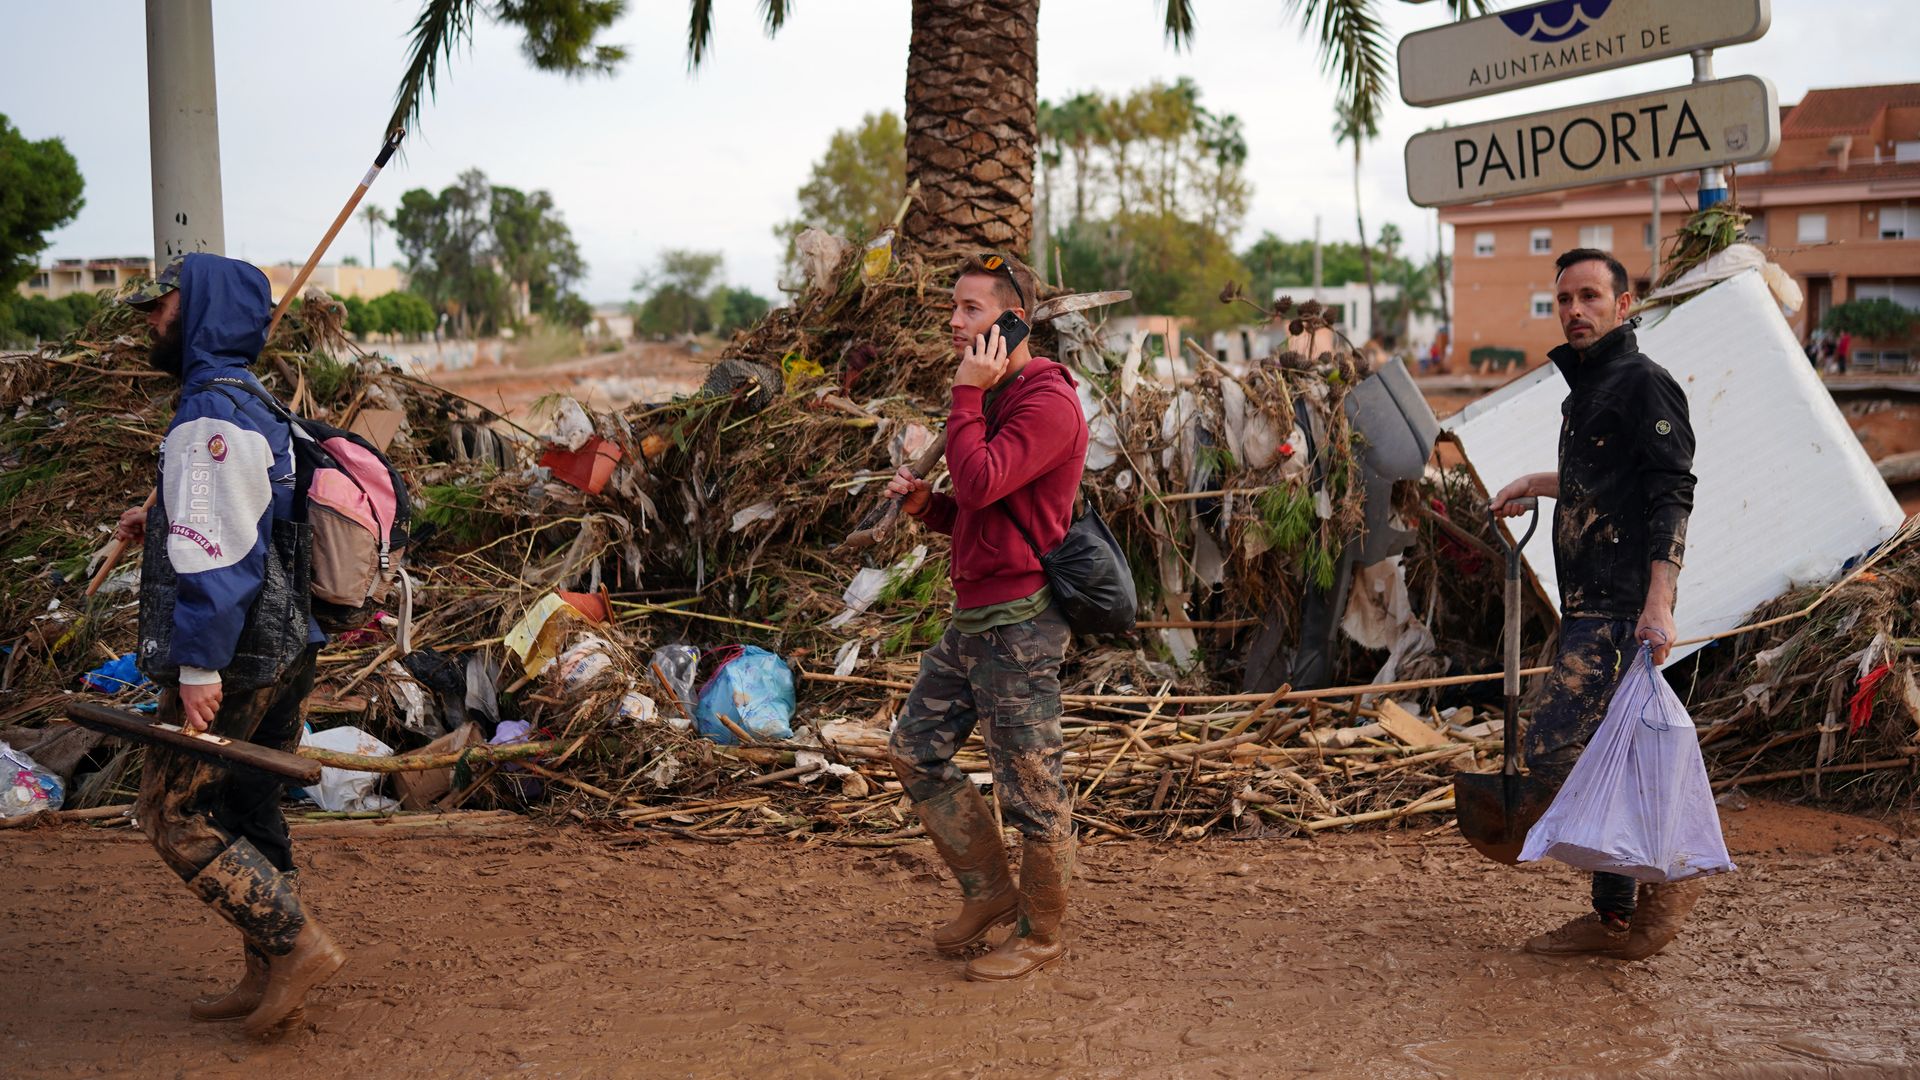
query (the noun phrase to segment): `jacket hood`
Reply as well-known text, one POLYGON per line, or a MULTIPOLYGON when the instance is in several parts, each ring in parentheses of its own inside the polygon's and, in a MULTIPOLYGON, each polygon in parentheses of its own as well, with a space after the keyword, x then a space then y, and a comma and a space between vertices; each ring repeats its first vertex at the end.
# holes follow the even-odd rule
POLYGON ((186 256, 180 274, 183 361, 182 383, 189 386, 253 365, 264 346, 266 330, 272 308, 270 288, 265 273, 248 263, 212 254, 198 253, 186 256))
POLYGON ((1632 316, 1597 340, 1584 352, 1577 350, 1569 344, 1560 345, 1549 352, 1549 359, 1557 366, 1570 385, 1581 371, 1595 369, 1620 357, 1638 352, 1636 330, 1640 322, 1639 316, 1632 316))

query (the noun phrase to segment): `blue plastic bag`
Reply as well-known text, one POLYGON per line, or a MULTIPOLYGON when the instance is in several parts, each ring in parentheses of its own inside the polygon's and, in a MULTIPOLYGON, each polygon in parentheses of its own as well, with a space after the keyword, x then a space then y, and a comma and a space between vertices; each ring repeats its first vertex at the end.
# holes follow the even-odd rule
POLYGON ((736 657, 723 663, 701 691, 694 716, 699 734, 721 745, 738 745, 738 739, 718 718, 723 714, 740 728, 759 739, 778 741, 792 738, 791 721, 798 707, 793 675, 786 663, 775 654, 754 646, 744 646, 736 657))
POLYGON ((85 685, 91 689, 106 693, 118 693, 133 689, 154 689, 154 685, 137 669, 135 653, 128 653, 87 673, 82 677, 85 685))

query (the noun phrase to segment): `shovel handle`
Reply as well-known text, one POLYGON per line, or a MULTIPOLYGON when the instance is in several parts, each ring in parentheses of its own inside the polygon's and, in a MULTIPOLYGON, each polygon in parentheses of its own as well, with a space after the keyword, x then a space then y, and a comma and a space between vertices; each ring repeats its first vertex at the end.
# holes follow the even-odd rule
MULTIPOLYGON (((90 582, 84 594, 85 598, 90 599, 97 593, 114 570, 128 546, 127 541, 116 538, 108 548, 103 558, 102 564, 90 582)), ((149 511, 156 505, 158 492, 155 488, 147 496, 142 508, 149 511)))

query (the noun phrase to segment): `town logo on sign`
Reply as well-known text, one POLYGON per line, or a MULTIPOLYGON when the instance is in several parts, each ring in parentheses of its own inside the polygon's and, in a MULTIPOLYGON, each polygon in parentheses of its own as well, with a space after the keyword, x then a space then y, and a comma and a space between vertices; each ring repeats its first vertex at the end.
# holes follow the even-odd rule
POLYGON ((1551 2, 1513 12, 1501 13, 1499 17, 1509 30, 1525 39, 1540 43, 1555 43, 1579 36, 1598 22, 1614 0, 1551 0, 1551 2))

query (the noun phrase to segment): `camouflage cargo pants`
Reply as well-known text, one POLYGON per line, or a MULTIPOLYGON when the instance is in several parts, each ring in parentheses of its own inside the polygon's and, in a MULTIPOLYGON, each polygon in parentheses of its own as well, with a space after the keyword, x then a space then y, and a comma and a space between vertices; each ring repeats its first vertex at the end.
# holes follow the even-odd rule
POLYGON ((911 798, 920 803, 967 779, 951 760, 981 721, 996 793, 1005 819, 1026 837, 1049 841, 1064 840, 1072 834, 1070 802, 1062 780, 1063 746, 1059 674, 1071 633, 1055 606, 1033 620, 967 635, 951 628, 923 657, 918 676, 888 746, 896 769, 911 798))

